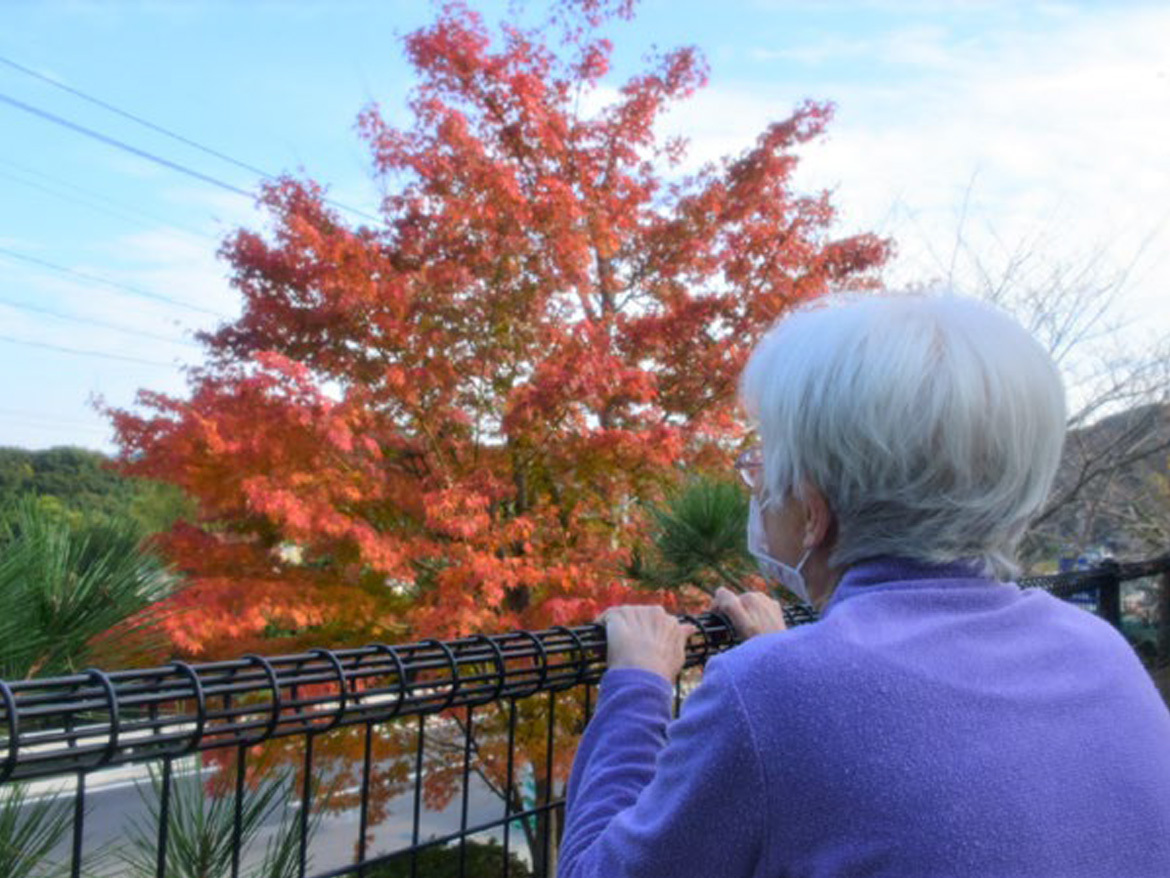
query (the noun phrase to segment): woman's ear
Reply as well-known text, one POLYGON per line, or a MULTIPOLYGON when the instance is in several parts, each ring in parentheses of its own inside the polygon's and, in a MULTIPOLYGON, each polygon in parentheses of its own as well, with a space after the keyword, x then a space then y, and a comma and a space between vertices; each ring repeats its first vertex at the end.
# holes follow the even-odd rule
POLYGON ((823 493, 813 485, 806 483, 801 493, 801 501, 804 508, 804 524, 802 538, 802 547, 807 550, 816 548, 836 538, 836 519, 823 493))

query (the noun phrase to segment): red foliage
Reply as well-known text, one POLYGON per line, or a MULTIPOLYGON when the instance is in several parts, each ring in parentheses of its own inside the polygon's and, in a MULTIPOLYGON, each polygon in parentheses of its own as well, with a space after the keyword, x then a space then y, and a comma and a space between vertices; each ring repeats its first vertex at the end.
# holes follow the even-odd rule
POLYGON ((654 125, 664 110, 705 85, 706 65, 693 47, 667 52, 618 88, 614 102, 588 115, 580 109, 608 72, 611 46, 595 29, 610 13, 628 14, 630 3, 592 0, 559 10, 564 42, 560 56, 539 33, 506 26, 499 40, 461 3, 445 5, 435 23, 408 36, 404 46, 419 75, 411 128, 392 127, 375 106, 363 112, 358 125, 388 190, 377 227, 352 227, 327 206, 314 183, 287 177, 263 189, 271 233, 240 230, 222 248, 244 305, 241 318, 204 337, 210 364, 192 373, 189 398, 141 393, 139 413, 112 412, 127 469, 178 484, 201 501, 203 528, 170 535, 169 552, 194 578, 167 624, 176 645, 187 655, 237 654, 264 637, 335 643, 394 635, 435 636, 579 622, 632 595, 620 574, 640 531, 637 503, 657 496, 686 468, 724 462, 738 437, 734 387, 744 359, 763 329, 788 307, 839 285, 862 286, 887 255, 888 243, 868 235, 833 241, 827 233, 834 215, 827 196, 799 197, 789 189, 795 148, 823 132, 831 108, 810 102, 768 128, 746 152, 681 179, 674 171, 683 146, 657 139, 654 125))

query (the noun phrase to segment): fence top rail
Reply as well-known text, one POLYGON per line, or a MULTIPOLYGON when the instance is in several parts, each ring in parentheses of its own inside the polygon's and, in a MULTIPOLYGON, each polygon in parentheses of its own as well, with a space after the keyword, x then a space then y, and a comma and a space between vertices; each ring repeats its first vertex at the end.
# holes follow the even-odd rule
MULTIPOLYGON (((276 737, 319 734, 337 727, 437 712, 597 682, 604 670, 605 632, 600 624, 395 645, 375 644, 347 650, 319 649, 289 656, 246 656, 238 660, 109 672, 95 670, 63 677, 0 683, 0 783, 185 755, 197 751, 253 744, 276 737)), ((702 663, 710 655, 735 645, 734 632, 725 617, 706 613, 692 618, 699 630, 688 646, 688 666, 702 663)), ((799 625, 803 614, 793 610, 791 622, 799 625)))
MULTIPOLYGON (((232 660, 193 664, 176 661, 167 666, 106 672, 95 669, 67 676, 0 683, 0 782, 51 776, 228 747, 253 745, 275 737, 319 734, 338 727, 420 715, 597 682, 605 668, 605 630, 600 624, 390 645, 376 644, 338 650, 316 649, 284 657, 248 655, 232 660)), ((1062 596, 1120 581, 1170 572, 1169 555, 1148 561, 1104 564, 1090 570, 1022 580, 1020 586, 1044 588, 1062 596)), ((727 618, 709 613, 684 617, 698 628, 687 644, 686 666, 698 665, 738 642, 727 618)), ((785 607, 789 627, 816 620, 808 607, 785 607)))

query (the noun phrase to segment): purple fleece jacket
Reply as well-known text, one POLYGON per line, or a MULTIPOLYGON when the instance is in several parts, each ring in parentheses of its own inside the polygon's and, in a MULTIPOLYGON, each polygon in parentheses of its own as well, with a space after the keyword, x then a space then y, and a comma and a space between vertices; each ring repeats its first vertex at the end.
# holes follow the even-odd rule
POLYGON ((1170 875, 1170 713, 1127 643, 1105 622, 1048 594, 980 578, 960 564, 938 568, 888 558, 850 569, 817 623, 753 639, 708 662, 703 681, 686 700, 679 720, 670 722, 671 685, 653 673, 629 668, 605 674, 597 709, 578 748, 570 783, 558 878, 621 878, 625 876, 819 878, 1020 878, 1165 878, 1170 875))

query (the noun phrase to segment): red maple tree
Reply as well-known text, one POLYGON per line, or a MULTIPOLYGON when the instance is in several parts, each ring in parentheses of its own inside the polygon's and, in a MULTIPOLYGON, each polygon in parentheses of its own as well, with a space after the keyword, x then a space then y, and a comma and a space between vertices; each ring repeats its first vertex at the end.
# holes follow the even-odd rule
POLYGON ((195 657, 272 635, 350 640, 413 633, 435 636, 582 621, 628 592, 619 574, 639 531, 638 502, 657 495, 687 467, 726 463, 729 438, 738 436, 733 390, 746 354, 763 330, 789 306, 841 285, 863 283, 887 255, 887 243, 868 234, 835 241, 827 235, 834 214, 827 195, 798 196, 789 187, 797 147, 823 132, 831 108, 810 102, 766 129, 746 152, 686 176, 676 173, 685 145, 656 138, 655 120, 705 83, 705 64, 693 47, 667 52, 620 86, 612 103, 587 115, 578 110, 607 74, 611 46, 596 30, 608 10, 594 1, 560 9, 565 40, 558 55, 540 33, 505 25, 497 41, 478 15, 458 2, 444 7, 435 23, 406 37, 405 49, 419 76, 410 128, 393 127, 371 106, 358 122, 385 188, 382 225, 353 227, 326 205, 320 186, 290 177, 263 188, 271 232, 237 231, 222 248, 244 305, 240 319, 202 337, 209 363, 191 372, 188 398, 141 393, 139 411, 112 413, 127 469, 178 484, 199 500, 205 524, 172 534, 169 551, 195 582, 179 602, 191 608, 170 621, 176 645, 195 657))

